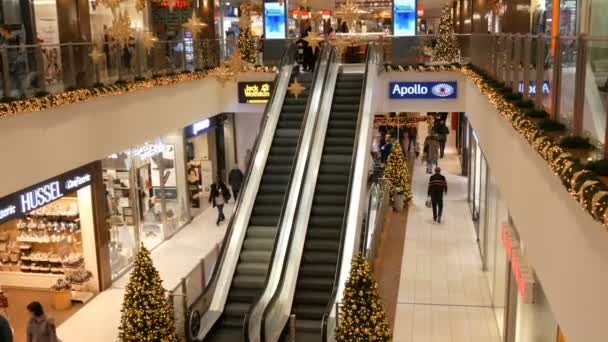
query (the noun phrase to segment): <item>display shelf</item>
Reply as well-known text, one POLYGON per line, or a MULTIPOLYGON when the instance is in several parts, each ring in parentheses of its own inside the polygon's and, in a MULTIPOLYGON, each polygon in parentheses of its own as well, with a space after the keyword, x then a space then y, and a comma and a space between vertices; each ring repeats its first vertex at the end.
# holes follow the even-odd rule
POLYGON ((31 273, 7 271, 0 271, 0 284, 6 286, 24 288, 37 288, 48 289, 60 279, 65 276, 62 274, 31 273))

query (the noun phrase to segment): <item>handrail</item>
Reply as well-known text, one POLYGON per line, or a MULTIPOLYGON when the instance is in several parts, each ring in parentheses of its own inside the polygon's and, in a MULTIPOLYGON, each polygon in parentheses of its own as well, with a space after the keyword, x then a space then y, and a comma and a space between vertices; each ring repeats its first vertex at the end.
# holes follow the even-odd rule
POLYGON ((371 110, 373 86, 369 80, 375 75, 375 70, 370 69, 372 65, 381 64, 374 44, 369 44, 367 51, 364 82, 359 111, 355 141, 349 178, 350 182, 347 195, 347 206, 343 223, 338 263, 334 279, 334 284, 331 299, 326 308, 322 323, 322 336, 323 342, 332 341, 336 319, 334 308, 336 302, 340 300, 343 289, 350 267, 351 260, 356 252, 358 245, 356 240, 359 238, 358 231, 361 225, 360 217, 361 213, 361 206, 364 201, 362 194, 365 189, 363 185, 366 180, 365 164, 370 156, 368 145, 369 136, 362 137, 363 133, 369 135, 372 124, 373 114, 371 110))
MULTIPOLYGON (((200 334, 204 336, 218 319, 225 303, 225 295, 219 306, 220 311, 215 313, 206 319, 206 316, 216 297, 215 292, 217 286, 220 281, 220 275, 225 269, 224 265, 228 257, 229 252, 240 252, 240 247, 244 234, 238 242, 238 246, 229 251, 229 244, 232 240, 235 229, 236 220, 242 216, 247 216, 239 221, 241 231, 246 228, 253 204, 253 200, 246 201, 245 198, 257 193, 268 154, 270 143, 273 139, 285 94, 295 60, 296 45, 291 44, 284 53, 281 59, 281 67, 274 83, 270 100, 267 104, 261 125, 262 129, 257 136, 254 147, 255 156, 251 156, 244 181, 243 192, 237 200, 234 212, 230 219, 217 262, 208 285, 205 290, 194 302, 188 310, 188 341, 201 341, 200 334), (260 151, 263 141, 269 145, 264 151, 260 151), (255 183, 252 179, 255 170, 259 170, 256 174, 255 183), (268 121, 273 118, 271 126, 268 121), (255 185, 255 189, 250 188, 255 185), (207 326, 202 325, 207 322, 207 326), (244 204, 246 208, 242 209, 244 204)), ((235 257, 230 261, 235 262, 239 259, 235 257)), ((237 265, 232 265, 232 274, 237 265)), ((228 289, 223 289, 227 294, 228 289)))
POLYGON ((371 186, 369 191, 367 203, 367 208, 365 222, 362 233, 361 245, 360 250, 364 251, 365 257, 368 258, 369 245, 373 240, 373 236, 375 224, 375 218, 377 217, 379 201, 380 192, 378 183, 374 182, 371 186))
POLYGON ((271 264, 263 288, 265 289, 250 308, 244 319, 244 332, 245 340, 259 342, 261 334, 262 315, 279 282, 280 276, 285 264, 285 257, 288 253, 292 234, 292 228, 299 200, 300 190, 303 182, 307 161, 310 156, 310 151, 319 109, 319 103, 322 95, 330 49, 324 46, 316 64, 308 101, 301 129, 298 145, 294 159, 292 170, 284 201, 286 203, 281 212, 279 220, 279 227, 271 256, 271 264))
POLYGON ((306 163, 306 174, 303 186, 298 196, 298 208, 294 222, 291 228, 292 234, 288 248, 289 253, 285 254, 284 267, 279 273, 280 278, 276 288, 270 294, 270 298, 263 312, 261 324, 261 341, 273 341, 278 340, 289 319, 306 236, 307 228, 313 200, 315 187, 323 150, 326 130, 329 119, 335 86, 339 69, 339 57, 335 47, 327 47, 328 64, 326 77, 322 85, 323 93, 318 116, 314 130, 313 142, 309 157, 306 163))

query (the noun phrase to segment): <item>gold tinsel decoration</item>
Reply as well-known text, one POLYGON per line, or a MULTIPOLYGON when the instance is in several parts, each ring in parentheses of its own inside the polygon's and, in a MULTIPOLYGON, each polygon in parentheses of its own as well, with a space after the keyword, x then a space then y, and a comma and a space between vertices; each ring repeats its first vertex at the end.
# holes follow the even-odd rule
POLYGON ((338 319, 338 323, 335 333, 335 341, 340 342, 371 341, 386 342, 392 340, 392 336, 382 302, 378 293, 378 286, 375 280, 373 279, 371 270, 367 260, 360 254, 353 258, 351 265, 350 275, 346 283, 338 319))
POLYGON ((111 37, 123 47, 127 45, 131 37, 132 30, 131 25, 131 19, 127 11, 123 9, 123 11, 119 13, 117 17, 113 19, 113 24, 110 29, 110 33, 111 37))
POLYGON ((411 118, 405 117, 378 117, 374 119, 374 123, 379 126, 396 127, 400 127, 415 126, 422 122, 427 122, 430 116, 423 116, 419 117, 409 117, 411 118))

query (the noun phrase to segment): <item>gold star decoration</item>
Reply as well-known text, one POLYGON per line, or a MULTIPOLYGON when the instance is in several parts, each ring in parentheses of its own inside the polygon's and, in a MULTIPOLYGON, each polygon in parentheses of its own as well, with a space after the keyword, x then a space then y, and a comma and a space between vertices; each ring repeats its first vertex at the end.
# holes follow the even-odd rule
POLYGON ((226 67, 233 73, 237 73, 241 72, 242 69, 245 63, 245 62, 242 58, 240 53, 236 50, 232 55, 225 63, 226 67))
POLYGON ((123 47, 127 45, 131 36, 131 20, 127 11, 123 10, 117 17, 113 19, 113 24, 110 30, 110 34, 114 40, 118 42, 123 47))
POLYGON ((196 39, 201 32, 204 26, 205 26, 196 15, 196 14, 193 10, 191 18, 185 23, 181 25, 192 33, 193 37, 196 39))
POLYGON ((152 49, 154 48, 155 44, 158 40, 151 32, 147 31, 145 31, 143 39, 143 46, 148 54, 149 54, 152 49))
POLYGON ((147 0, 136 0, 136 2, 135 7, 138 12, 142 12, 145 9, 146 3, 147 0))
POLYGON ((339 37, 332 40, 331 43, 338 51, 341 54, 346 48, 351 46, 352 45, 349 39, 344 37, 339 37))
POLYGON ((352 0, 346 0, 346 3, 340 7, 340 10, 338 11, 338 15, 345 21, 350 25, 351 24, 358 19, 359 15, 359 8, 354 4, 352 0))
POLYGON ((306 88, 295 78, 288 88, 289 92, 296 98, 298 98, 300 95, 306 88))
POLYGON ((98 65, 102 63, 105 59, 105 53, 101 52, 97 47, 92 48, 94 49, 89 54, 89 56, 95 65, 98 65))
POLYGON ((250 28, 251 24, 251 19, 249 13, 250 12, 243 11, 239 20, 238 24, 240 29, 243 30, 250 28))
POLYGON ((325 39, 318 34, 319 33, 314 32, 310 32, 307 37, 306 36, 303 40, 307 42, 309 46, 310 47, 314 49, 314 48, 318 48, 320 44, 320 43, 325 39))
POLYGON ((231 71, 228 67, 222 66, 221 67, 215 68, 211 73, 211 75, 215 77, 217 81, 221 83, 222 87, 224 87, 228 81, 235 79, 235 73, 231 71))

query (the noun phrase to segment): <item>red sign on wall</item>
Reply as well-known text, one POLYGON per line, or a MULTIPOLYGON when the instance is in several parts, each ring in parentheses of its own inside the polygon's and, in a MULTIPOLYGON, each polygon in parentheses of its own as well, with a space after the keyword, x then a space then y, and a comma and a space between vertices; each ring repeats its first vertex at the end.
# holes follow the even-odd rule
POLYGON ((507 224, 501 224, 501 237, 507 257, 511 262, 511 271, 516 281, 521 298, 524 303, 533 303, 534 301, 533 293, 534 283, 534 277, 531 270, 523 257, 519 246, 519 242, 516 237, 512 227, 507 224))
MULTIPOLYGON (((175 0, 173 4, 173 8, 188 8, 189 6, 189 4, 187 0, 175 0)), ((161 7, 169 7, 169 1, 162 1, 160 4, 161 7)))

